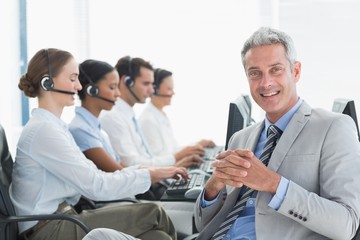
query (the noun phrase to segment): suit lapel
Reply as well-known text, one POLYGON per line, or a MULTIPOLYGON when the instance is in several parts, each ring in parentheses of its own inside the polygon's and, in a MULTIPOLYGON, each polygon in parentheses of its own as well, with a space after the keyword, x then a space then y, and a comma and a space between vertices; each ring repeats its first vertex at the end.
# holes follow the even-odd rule
POLYGON ((287 126, 276 147, 271 157, 268 167, 273 170, 277 171, 282 163, 287 153, 295 140, 296 139, 307 122, 311 113, 311 107, 304 101, 302 105, 299 109, 294 115, 287 126))

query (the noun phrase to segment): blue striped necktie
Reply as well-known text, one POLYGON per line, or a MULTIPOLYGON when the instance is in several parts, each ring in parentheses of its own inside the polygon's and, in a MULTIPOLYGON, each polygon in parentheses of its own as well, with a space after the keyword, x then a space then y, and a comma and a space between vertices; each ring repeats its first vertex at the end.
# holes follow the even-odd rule
MULTIPOLYGON (((248 200, 251 196, 255 190, 244 186, 245 190, 243 192, 245 193, 241 197, 236 203, 230 212, 227 216, 225 220, 220 226, 217 232, 213 236, 210 240, 219 240, 223 238, 244 208, 248 200)), ((283 131, 274 125, 269 125, 267 132, 267 139, 261 155, 259 159, 267 166, 270 159, 273 151, 283 131)))

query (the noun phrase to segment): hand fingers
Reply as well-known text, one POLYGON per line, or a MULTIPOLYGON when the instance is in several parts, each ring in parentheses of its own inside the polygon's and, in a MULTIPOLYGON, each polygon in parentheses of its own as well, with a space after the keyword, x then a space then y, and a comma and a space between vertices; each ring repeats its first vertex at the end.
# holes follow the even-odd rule
POLYGON ((228 157, 221 160, 217 160, 212 162, 212 166, 216 168, 233 168, 237 169, 238 168, 242 168, 249 169, 251 166, 251 162, 248 160, 240 157, 232 156, 228 156, 228 157))
POLYGON ((177 169, 176 167, 176 171, 175 178, 177 179, 182 178, 186 180, 189 178, 188 173, 186 169, 187 168, 182 167, 178 167, 177 169))
POLYGON ((236 149, 235 152, 238 156, 243 157, 252 158, 254 155, 255 154, 251 151, 247 149, 236 149))
POLYGON ((209 140, 207 140, 206 144, 205 142, 206 147, 215 147, 216 145, 213 141, 209 140))
POLYGON ((192 159, 194 163, 202 164, 204 161, 199 155, 193 155, 192 159))
POLYGON ((217 159, 222 159, 228 156, 232 155, 236 155, 236 153, 232 150, 228 150, 223 152, 222 152, 217 155, 216 158, 217 159))
POLYGON ((215 175, 221 178, 228 179, 237 179, 238 181, 242 179, 241 178, 245 177, 249 174, 248 173, 247 169, 243 168, 225 167, 221 168, 216 168, 216 170, 214 172, 215 175))
POLYGON ((194 149, 194 153, 202 156, 203 154, 204 156, 205 152, 204 148, 200 146, 201 147, 197 147, 199 148, 194 149))
POLYGON ((227 174, 225 174, 220 171, 214 171, 212 175, 214 177, 220 181, 221 182, 227 185, 235 187, 242 187, 244 185, 242 181, 241 182, 242 178, 238 176, 231 176, 227 174))

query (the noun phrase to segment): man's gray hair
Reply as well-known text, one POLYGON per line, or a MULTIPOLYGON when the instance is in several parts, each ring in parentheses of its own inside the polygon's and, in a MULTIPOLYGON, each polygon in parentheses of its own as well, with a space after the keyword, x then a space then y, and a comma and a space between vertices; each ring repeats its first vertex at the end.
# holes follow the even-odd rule
POLYGON ((296 60, 296 53, 294 44, 290 36, 284 32, 274 29, 267 27, 260 27, 257 31, 253 33, 250 37, 244 44, 241 54, 243 66, 245 67, 245 56, 248 51, 253 48, 261 46, 277 44, 281 44, 285 47, 286 56, 292 67, 296 60))

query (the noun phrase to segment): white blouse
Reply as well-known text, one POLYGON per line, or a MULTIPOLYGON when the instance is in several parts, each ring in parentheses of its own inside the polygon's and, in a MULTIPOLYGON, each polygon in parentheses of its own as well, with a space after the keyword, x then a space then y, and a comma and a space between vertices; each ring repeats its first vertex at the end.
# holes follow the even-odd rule
POLYGON ((174 154, 179 149, 178 144, 175 138, 172 127, 168 118, 165 113, 157 108, 150 102, 139 117, 139 123, 143 131, 144 135, 152 150, 154 155, 159 156, 167 154, 174 154))

